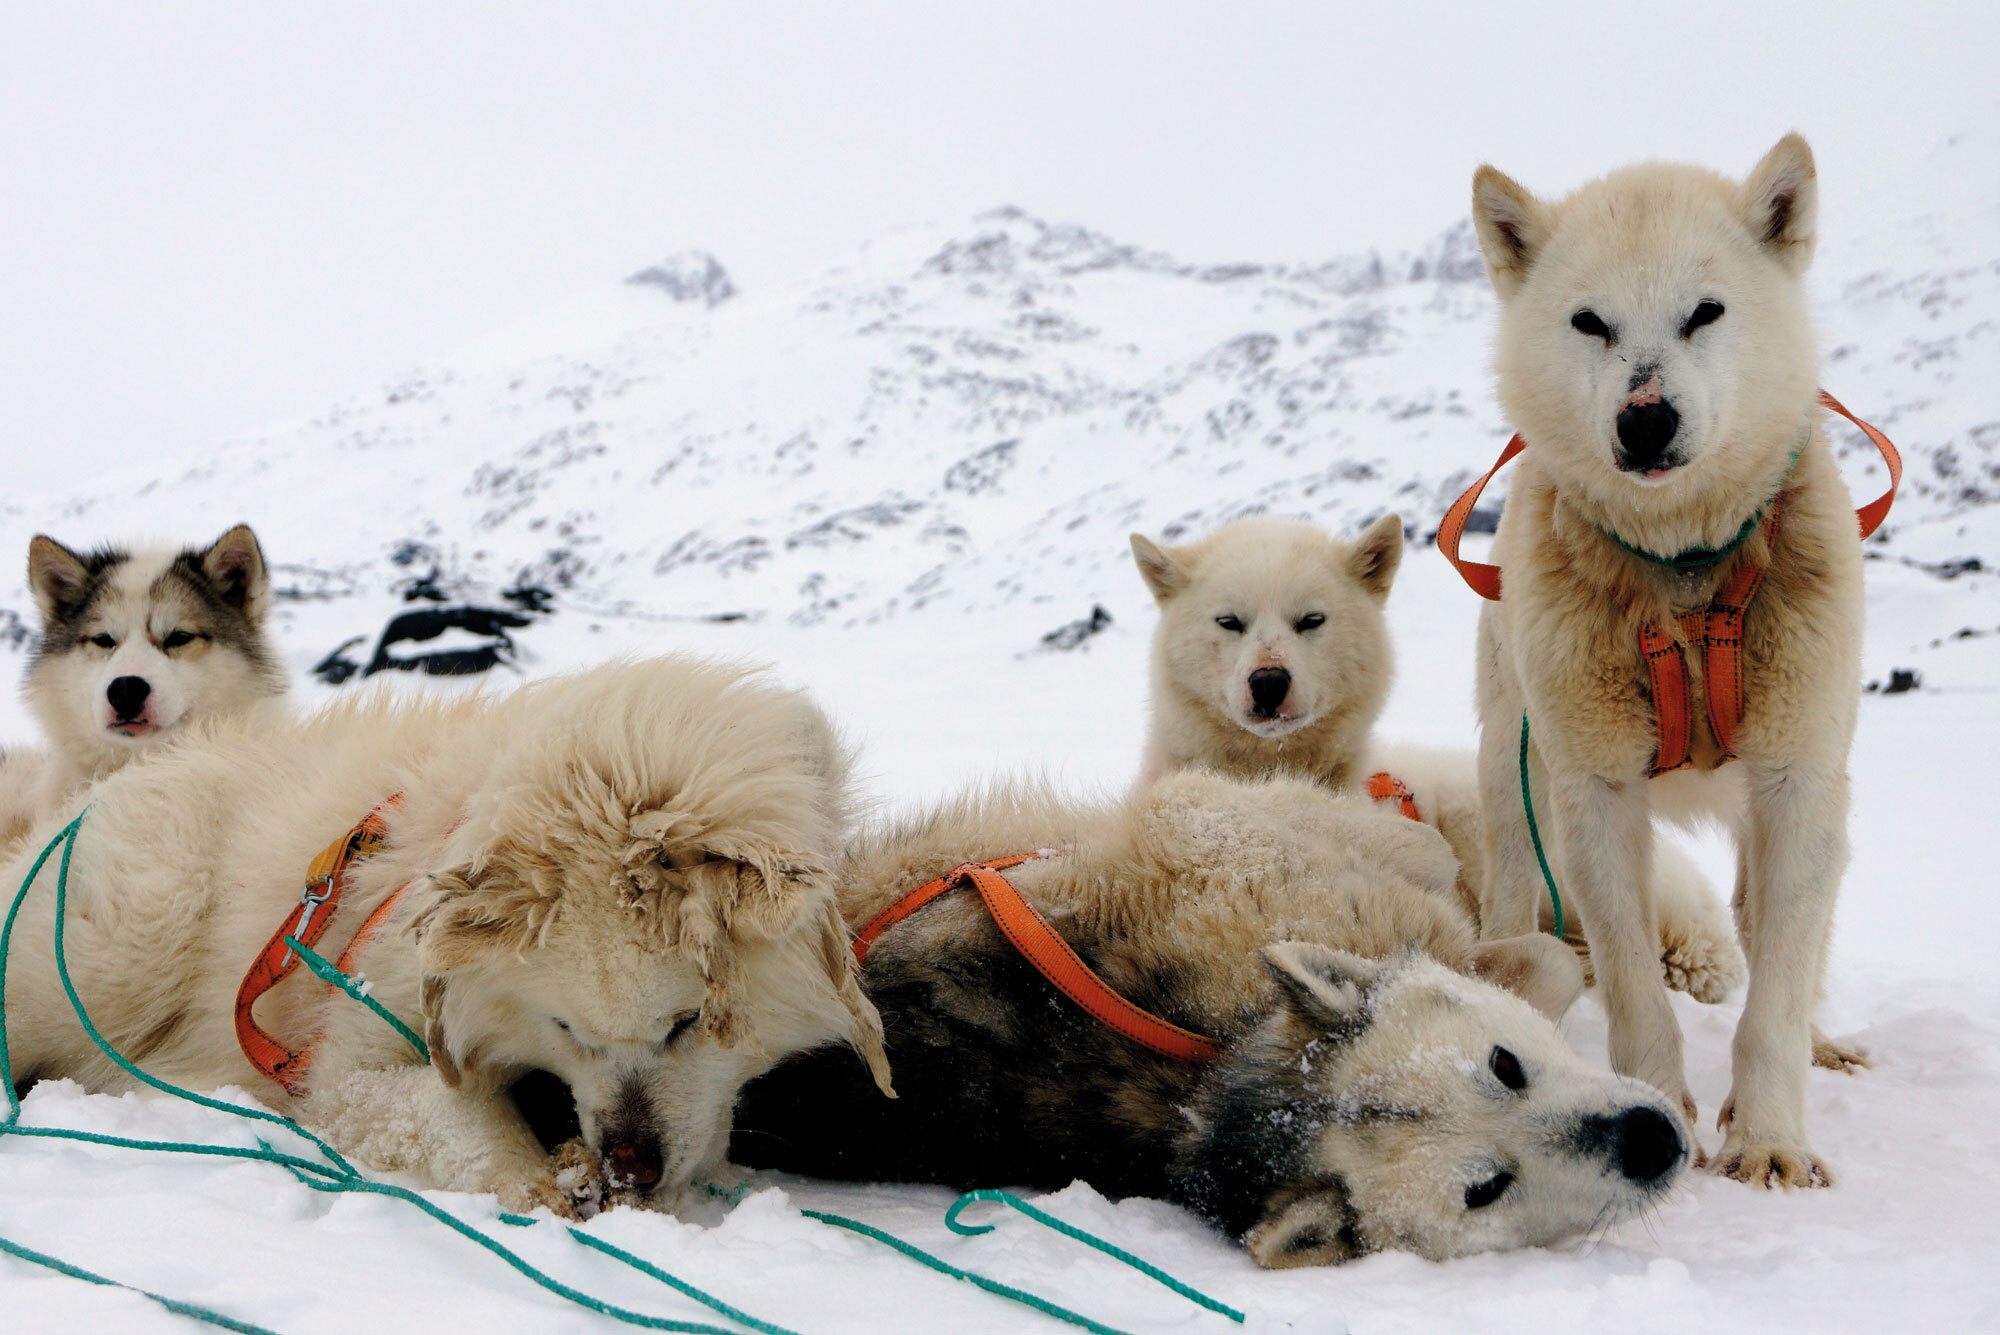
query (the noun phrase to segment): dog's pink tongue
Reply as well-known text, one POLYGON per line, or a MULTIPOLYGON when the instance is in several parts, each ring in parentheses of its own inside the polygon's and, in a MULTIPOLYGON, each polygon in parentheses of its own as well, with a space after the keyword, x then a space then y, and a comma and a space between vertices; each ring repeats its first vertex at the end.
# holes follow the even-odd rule
POLYGON ((1643 475, 1647 480, 1656 480, 1667 476, 1670 470, 1663 468, 1646 469, 1643 475))

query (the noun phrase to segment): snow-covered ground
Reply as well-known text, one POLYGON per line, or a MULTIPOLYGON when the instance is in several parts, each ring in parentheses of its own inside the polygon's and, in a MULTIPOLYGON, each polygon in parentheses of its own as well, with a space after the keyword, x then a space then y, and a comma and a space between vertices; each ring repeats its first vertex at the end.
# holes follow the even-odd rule
MULTIPOLYGON (((1471 745, 1470 659, 1476 601, 1425 543, 1446 500, 1505 440, 1484 372, 1491 301, 1462 227, 1402 255, 1363 255, 1314 267, 1194 264, 1010 210, 890 236, 800 289, 726 296, 702 259, 669 267, 700 282, 620 284, 298 423, 51 497, 0 500, 0 553, 45 530, 73 544, 149 533, 200 542, 247 518, 278 568, 277 634, 300 677, 350 637, 373 637, 416 576, 476 599, 523 580, 551 590, 554 610, 516 633, 522 674, 557 671, 619 653, 692 649, 767 660, 820 697, 859 743, 872 788, 886 804, 913 803, 998 771, 1044 772, 1081 791, 1121 786, 1138 760, 1150 606, 1124 551, 1129 530, 1181 535, 1256 509, 1309 514, 1341 532, 1395 507, 1414 539, 1392 605, 1402 669, 1383 732, 1412 741, 1471 745), (1073 651, 1041 647, 1041 637, 1102 605, 1112 622, 1073 651)), ((1837 1190, 1786 1197, 1698 1175, 1666 1208, 1586 1246, 1434 1264, 1390 1254, 1327 1270, 1270 1274, 1176 1209, 1069 1188, 1043 1203, 1252 1313, 1306 1330, 1848 1330, 2000 1328, 2000 903, 1988 780, 2000 743, 2000 376, 2000 214, 1991 143, 1970 136, 1915 160, 1869 215, 1830 218, 1817 279, 1830 389, 1897 439, 1910 466, 1903 499, 1871 554, 1867 678, 1914 667, 1920 689, 1865 697, 1854 760, 1853 845, 1827 986, 1826 1026, 1873 1049, 1873 1071, 1811 1077, 1813 1140, 1841 1174, 1837 1190)), ((272 1167, 179 1160, 41 1141, 0 1140, 0 1237, 287 1333, 362 1329, 601 1330, 609 1324, 532 1288, 489 1256, 392 1200, 317 1196, 272 1167)), ((954 1239, 941 1224, 949 1192, 770 1180, 726 1217, 694 1222, 616 1211, 588 1228, 769 1321, 808 1331, 1057 1329, 1045 1319, 800 1216, 801 1206, 854 1215, 1125 1330, 1227 1330, 1231 1324, 1018 1217, 983 1238, 954 1239)), ((7 1331, 183 1329, 147 1302, 0 1258, 0 1307, 7 1331)), ((28 1098, 26 1120, 148 1137, 250 1142, 218 1114, 44 1084, 28 1098)), ((542 1227, 495 1230, 540 1266, 606 1299, 661 1316, 704 1320, 699 1307, 542 1227)), ((1709 1117, 1724 1097, 1737 1001, 1707 1009, 1677 997, 1695 1091, 1709 1117)), ((1602 1057, 1603 1017, 1587 998, 1567 1024, 1580 1051, 1602 1057)), ((1882 471, 1855 436, 1845 457, 1857 500, 1880 489, 1882 471)), ((14 702, 0 703, 0 740, 28 740, 33 728, 14 702)), ((1719 884, 1728 883, 1727 849, 1710 838, 1695 847, 1719 884)), ((25 646, 0 609, 0 672, 25 646)), ((463 1218, 491 1219, 492 1201, 438 1196, 463 1218)), ((0 604, 31 623, 25 590, 9 582, 0 604)))

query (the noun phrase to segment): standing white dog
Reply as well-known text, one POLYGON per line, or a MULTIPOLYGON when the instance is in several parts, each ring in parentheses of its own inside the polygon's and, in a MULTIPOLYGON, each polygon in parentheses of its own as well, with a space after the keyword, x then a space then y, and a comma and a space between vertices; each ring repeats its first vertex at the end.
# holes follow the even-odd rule
MULTIPOLYGON (((1523 809, 1521 753, 1531 724, 1530 777, 1536 812, 1590 928, 1593 959, 1609 1015, 1612 1064, 1694 1107, 1683 1072, 1681 1039, 1656 968, 1651 807, 1657 797, 1725 812, 1740 832, 1735 906, 1752 979, 1737 1035, 1719 1171, 1756 1185, 1825 1186, 1832 1176, 1806 1139, 1805 1082, 1816 1053, 1812 1018, 1839 880, 1847 859, 1848 753, 1857 710, 1863 592, 1856 519, 1816 408, 1817 360, 1802 281, 1816 243, 1816 175, 1803 138, 1782 139, 1742 183, 1698 167, 1652 164, 1623 169, 1550 203, 1488 166, 1475 176, 1473 212, 1488 273, 1503 306, 1496 364, 1499 398, 1526 445, 1494 545, 1505 597, 1484 606, 1478 653, 1482 786, 1494 857, 1482 929, 1498 937, 1530 930, 1543 886, 1523 809), (1708 773, 1732 757, 1740 760, 1721 784, 1708 773)), ((1822 1063, 1851 1065, 1859 1055, 1824 1044, 1822 1063)), ((1448 522, 1440 543, 1451 553, 1459 529, 1448 522)))

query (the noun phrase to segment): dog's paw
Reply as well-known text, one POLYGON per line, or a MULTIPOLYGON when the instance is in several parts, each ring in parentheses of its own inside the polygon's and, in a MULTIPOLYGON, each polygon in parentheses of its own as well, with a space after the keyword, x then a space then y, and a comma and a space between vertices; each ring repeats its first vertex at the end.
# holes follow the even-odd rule
POLYGON ((1813 1031, 1812 1059, 1814 1066, 1851 1075, 1870 1066, 1868 1050, 1858 1046, 1829 1038, 1815 1027, 1813 1031))
POLYGON ((1718 1175, 1761 1188, 1807 1189, 1830 1187, 1834 1181, 1832 1171, 1815 1154, 1806 1148, 1773 1141, 1753 1141, 1731 1134, 1715 1160, 1713 1168, 1718 1175))
POLYGON ((1684 939, 1663 942, 1661 959, 1663 978, 1669 988, 1685 992, 1704 1004, 1716 1005, 1745 980, 1745 962, 1734 940, 1684 939))
POLYGON ((579 1221, 584 1218, 575 1199, 559 1184, 554 1170, 529 1176, 529 1177, 497 1192, 502 1209, 511 1213, 530 1214, 540 1208, 547 1208, 558 1218, 579 1221))
POLYGON ((587 1220, 601 1212, 605 1205, 605 1187, 600 1156, 590 1150, 581 1137, 576 1137, 557 1147, 550 1157, 556 1185, 569 1201, 575 1217, 587 1220))

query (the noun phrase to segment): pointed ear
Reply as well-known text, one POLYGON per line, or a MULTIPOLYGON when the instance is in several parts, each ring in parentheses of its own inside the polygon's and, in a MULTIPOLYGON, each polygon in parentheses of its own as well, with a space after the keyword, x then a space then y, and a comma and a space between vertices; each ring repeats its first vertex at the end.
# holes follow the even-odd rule
POLYGON ((261 548, 252 530, 246 525, 238 525, 222 535, 200 558, 201 569, 224 603, 243 612, 253 622, 262 620, 268 589, 268 578, 261 548))
POLYGON ((1475 948, 1471 972, 1475 976, 1521 996, 1552 1021, 1559 1021, 1584 988, 1583 968, 1572 948, 1552 936, 1539 933, 1484 942, 1475 948))
POLYGON ((89 587, 90 573, 82 559, 69 549, 45 535, 37 535, 31 540, 28 559, 28 581, 46 628, 83 603, 89 587))
POLYGON ((1143 535, 1135 533, 1130 535, 1131 548, 1141 576, 1157 601, 1163 604, 1187 586, 1191 578, 1190 573, 1176 552, 1159 546, 1143 535))
POLYGON ((1401 561, 1405 545, 1403 525, 1399 515, 1392 513, 1381 517, 1361 535, 1346 560, 1346 570, 1377 602, 1386 599, 1401 561))
POLYGON ((1244 1235, 1244 1243, 1254 1260, 1267 1269, 1339 1264, 1363 1255, 1368 1249, 1355 1230, 1355 1217, 1344 1183, 1338 1177, 1284 1194, 1268 1208, 1263 1218, 1244 1235))
POLYGON ((858 986, 854 954, 845 925, 834 903, 829 899, 820 918, 820 950, 823 964, 837 997, 853 1021, 852 1043, 868 1067, 879 1090, 889 1098, 897 1097, 884 1047, 883 1027, 878 1012, 858 986))
POLYGON ((1779 141, 1756 166, 1743 184, 1740 206, 1744 221, 1758 241, 1789 273, 1803 274, 1812 261, 1817 239, 1817 194, 1816 171, 1810 147, 1802 136, 1793 132, 1779 141))
POLYGON ((421 1014, 424 1024, 424 1040, 431 1057, 431 1064, 448 1087, 457 1088, 462 1080, 462 1075, 451 1050, 450 1038, 444 1024, 444 1009, 447 981, 442 975, 424 974, 421 980, 421 1014))
POLYGON ((1267 969, 1278 984, 1284 1001, 1309 1020, 1331 1030, 1357 1030, 1367 1023, 1366 990, 1382 975, 1379 963, 1313 943, 1287 941, 1270 944, 1262 952, 1267 969))
POLYGON ((1490 281, 1497 295, 1504 301, 1511 298, 1520 287, 1549 234, 1548 209, 1539 199, 1512 179, 1489 165, 1477 170, 1473 184, 1473 220, 1490 281))

